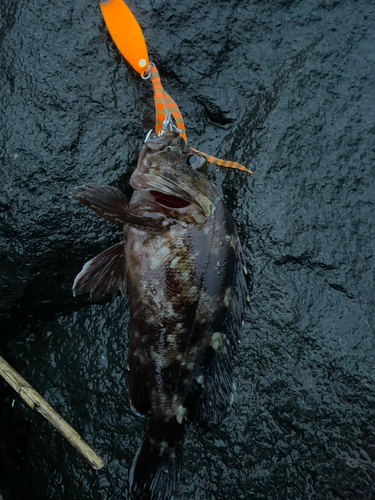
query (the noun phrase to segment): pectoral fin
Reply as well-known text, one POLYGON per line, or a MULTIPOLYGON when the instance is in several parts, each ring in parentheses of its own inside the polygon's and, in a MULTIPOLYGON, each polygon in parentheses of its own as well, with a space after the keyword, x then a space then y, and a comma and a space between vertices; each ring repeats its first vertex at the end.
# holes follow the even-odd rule
POLYGON ((76 187, 71 195, 71 197, 77 200, 94 211, 99 215, 111 221, 124 225, 129 213, 129 203, 124 194, 117 188, 109 186, 101 186, 83 185, 85 186, 76 187))
POLYGON ((124 296, 127 292, 126 277, 125 242, 123 241, 111 247, 87 262, 80 273, 76 276, 73 286, 73 296, 89 292, 92 299, 99 299, 107 293, 111 293, 114 297, 119 290, 124 296))
POLYGON ((147 217, 131 212, 128 201, 120 190, 114 187, 108 186, 99 186, 85 185, 80 187, 76 187, 71 195, 72 198, 76 199, 105 219, 124 225, 128 225, 144 231, 155 233, 161 231, 171 224, 176 222, 168 219, 164 216, 147 217))

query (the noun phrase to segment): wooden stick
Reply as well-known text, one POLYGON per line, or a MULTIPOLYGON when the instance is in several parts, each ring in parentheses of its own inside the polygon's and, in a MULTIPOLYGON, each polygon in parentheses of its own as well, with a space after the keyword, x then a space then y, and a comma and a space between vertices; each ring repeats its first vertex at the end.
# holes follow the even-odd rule
POLYGON ((89 446, 69 424, 59 415, 33 387, 24 379, 0 356, 0 374, 33 410, 35 410, 46 418, 76 449, 88 462, 96 471, 104 466, 104 462, 89 446))

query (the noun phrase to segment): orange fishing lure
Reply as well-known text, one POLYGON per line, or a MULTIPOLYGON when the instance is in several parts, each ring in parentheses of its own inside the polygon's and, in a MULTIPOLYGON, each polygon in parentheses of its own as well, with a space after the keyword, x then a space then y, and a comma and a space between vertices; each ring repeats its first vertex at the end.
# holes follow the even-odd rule
MULTIPOLYGON (((155 127, 156 133, 160 134, 164 132, 163 127, 167 124, 171 125, 170 116, 172 114, 177 126, 175 129, 187 143, 186 131, 182 115, 176 103, 165 91, 162 86, 159 74, 154 63, 149 63, 148 53, 145 41, 140 27, 130 10, 122 0, 100 0, 100 7, 107 27, 112 37, 120 52, 133 68, 144 78, 151 78, 154 92, 156 126, 155 127)), ((250 170, 236 162, 226 161, 196 150, 193 150, 201 153, 206 157, 208 162, 222 166, 252 173, 250 170)))

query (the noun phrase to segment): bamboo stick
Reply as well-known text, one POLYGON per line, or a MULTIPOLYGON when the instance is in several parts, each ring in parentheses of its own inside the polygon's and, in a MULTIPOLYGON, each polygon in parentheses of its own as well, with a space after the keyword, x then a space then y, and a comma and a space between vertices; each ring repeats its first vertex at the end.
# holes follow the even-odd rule
POLYGON ((73 446, 88 462, 95 470, 99 470, 104 466, 104 462, 89 446, 73 428, 57 413, 35 389, 24 379, 0 356, 0 374, 33 410, 35 410, 48 420, 73 446))

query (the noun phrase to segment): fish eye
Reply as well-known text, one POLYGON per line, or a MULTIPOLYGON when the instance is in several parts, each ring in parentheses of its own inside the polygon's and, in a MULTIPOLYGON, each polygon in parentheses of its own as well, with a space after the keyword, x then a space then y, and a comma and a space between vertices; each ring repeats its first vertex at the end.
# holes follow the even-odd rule
POLYGON ((186 161, 188 165, 192 166, 192 167, 197 163, 198 159, 199 159, 197 155, 192 154, 188 156, 186 161))
POLYGON ((186 158, 186 163, 193 168, 193 169, 202 173, 206 173, 207 171, 208 165, 207 161, 205 157, 196 155, 195 154, 191 154, 186 158))

